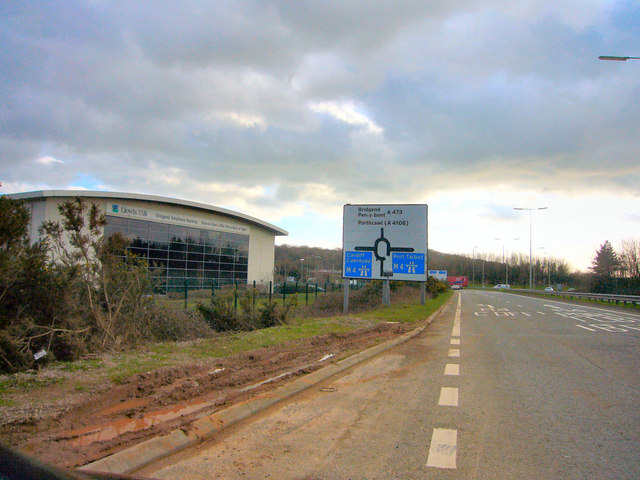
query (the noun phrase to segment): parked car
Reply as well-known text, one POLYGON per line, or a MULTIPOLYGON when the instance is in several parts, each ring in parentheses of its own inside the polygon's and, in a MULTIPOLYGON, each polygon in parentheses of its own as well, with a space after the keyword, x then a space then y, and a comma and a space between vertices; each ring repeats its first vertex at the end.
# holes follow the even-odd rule
POLYGON ((544 291, 554 291, 554 288, 550 286, 549 286, 545 288, 544 291))
POLYGON ((510 289, 510 284, 499 284, 492 287, 495 289, 510 289))

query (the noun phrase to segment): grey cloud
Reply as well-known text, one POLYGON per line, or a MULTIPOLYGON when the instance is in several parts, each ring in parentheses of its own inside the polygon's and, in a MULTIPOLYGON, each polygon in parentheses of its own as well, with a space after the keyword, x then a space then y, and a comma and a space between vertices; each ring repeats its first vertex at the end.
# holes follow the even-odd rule
POLYGON ((300 186, 288 185, 282 185, 277 188, 276 197, 281 201, 288 201, 295 202, 301 199, 304 191, 300 186))
POLYGON ((581 170, 601 171, 603 163, 626 168, 630 175, 606 178, 606 186, 637 190, 628 179, 635 178, 640 115, 636 106, 638 78, 631 65, 598 64, 597 55, 622 45, 621 37, 631 46, 640 36, 617 9, 592 25, 587 14, 578 26, 564 24, 562 15, 540 9, 528 15, 496 8, 494 2, 403 2, 373 2, 194 2, 186 6, 168 2, 141 3, 113 2, 15 3, 2 7, 0 70, 0 167, 5 178, 41 184, 44 168, 34 168, 34 160, 44 152, 66 162, 48 166, 47 179, 53 187, 66 187, 78 172, 90 174, 116 189, 165 188, 144 181, 149 169, 179 169, 187 178, 247 186, 280 185, 277 197, 294 201, 304 195, 299 186, 311 182, 327 184, 342 197, 357 195, 369 198, 418 197, 447 185, 509 182, 560 189, 568 177, 582 185, 591 185, 581 170), (310 110, 312 102, 354 102, 383 132, 367 138, 361 127, 310 110))

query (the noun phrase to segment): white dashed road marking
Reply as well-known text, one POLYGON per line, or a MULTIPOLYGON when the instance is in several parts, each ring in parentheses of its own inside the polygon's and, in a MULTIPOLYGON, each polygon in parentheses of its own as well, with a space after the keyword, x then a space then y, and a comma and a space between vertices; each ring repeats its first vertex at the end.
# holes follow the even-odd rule
POLYGON ((462 298, 460 294, 458 294, 458 302, 455 314, 453 330, 452 331, 452 336, 455 337, 460 337, 460 330, 461 308, 461 298, 462 298))
POLYGON ((444 375, 454 376, 458 376, 460 373, 460 369, 458 364, 446 364, 445 369, 444 375))
POLYGON ((438 403, 439 406, 447 406, 458 407, 458 388, 442 387, 441 390, 440 397, 438 403))
POLYGON ((593 332, 596 332, 596 330, 582 325, 576 324, 576 326, 593 332))
POLYGON ((456 469, 457 438, 457 430, 436 428, 433 433, 426 466, 439 468, 456 469))
MULTIPOLYGON (((438 428, 434 428, 433 432, 426 466, 431 467, 449 469, 456 469, 457 445, 457 430, 438 428)), ((439 406, 458 407, 458 388, 448 387, 442 387, 438 404, 439 406)), ((461 294, 458 294, 458 302, 455 314, 452 335, 449 345, 460 345, 461 294)), ((445 367, 444 376, 457 376, 461 373, 459 364, 451 364, 447 363, 445 367)), ((448 352, 448 357, 460 357, 460 348, 450 348, 448 352)))

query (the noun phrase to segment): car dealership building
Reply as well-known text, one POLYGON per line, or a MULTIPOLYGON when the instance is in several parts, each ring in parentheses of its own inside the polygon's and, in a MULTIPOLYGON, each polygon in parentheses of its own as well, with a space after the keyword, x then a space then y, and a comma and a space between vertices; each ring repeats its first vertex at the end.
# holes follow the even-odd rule
POLYGON ((130 241, 129 250, 135 254, 148 259, 150 265, 154 267, 168 289, 181 288, 187 280, 190 289, 199 288, 209 288, 235 282, 242 283, 273 281, 275 246, 275 236, 288 235, 286 231, 264 221, 233 211, 201 203, 157 196, 115 192, 67 190, 47 190, 7 195, 12 198, 25 200, 32 210, 30 234, 32 239, 39 238, 38 229, 44 220, 61 220, 58 207, 63 201, 81 197, 85 199, 88 205, 95 204, 106 215, 105 236, 119 232, 130 241))

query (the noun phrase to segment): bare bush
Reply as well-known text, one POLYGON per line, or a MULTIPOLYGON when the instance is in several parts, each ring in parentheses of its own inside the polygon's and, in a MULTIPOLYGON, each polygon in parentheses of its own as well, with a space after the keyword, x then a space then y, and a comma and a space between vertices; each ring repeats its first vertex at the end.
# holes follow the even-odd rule
POLYGON ((138 341, 181 341, 207 337, 212 333, 212 330, 202 316, 194 312, 187 311, 183 309, 170 306, 154 303, 149 309, 144 317, 138 319, 137 324, 137 337, 138 341))

